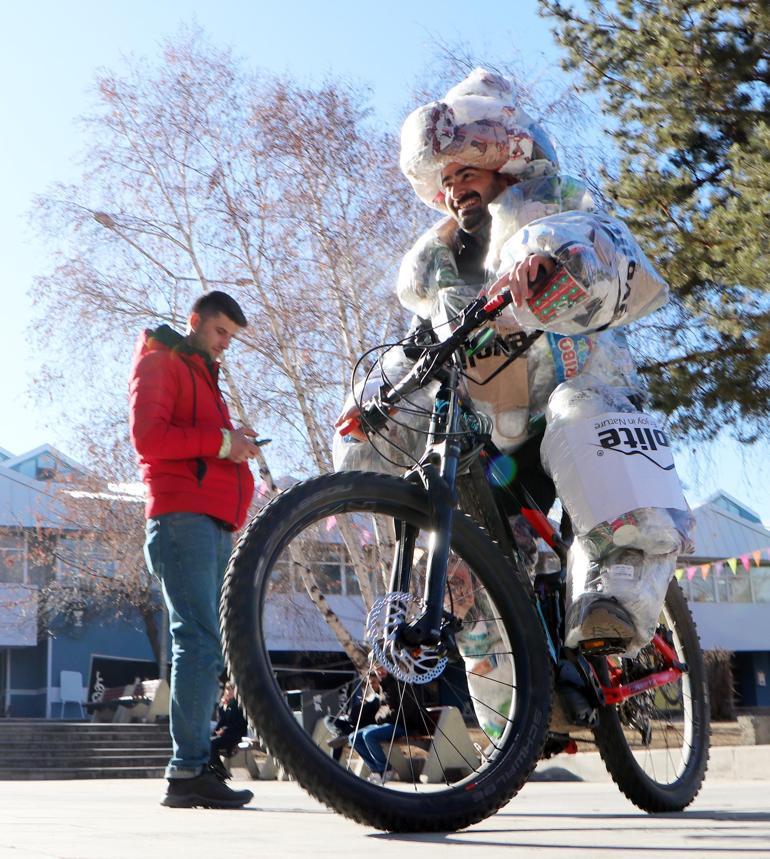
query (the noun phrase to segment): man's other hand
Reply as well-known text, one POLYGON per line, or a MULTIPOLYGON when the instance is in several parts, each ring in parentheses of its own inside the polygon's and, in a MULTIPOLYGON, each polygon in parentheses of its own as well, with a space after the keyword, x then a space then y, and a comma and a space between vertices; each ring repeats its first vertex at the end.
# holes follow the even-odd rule
POLYGON ((227 458, 232 461, 239 463, 247 460, 257 455, 258 448, 253 441, 257 434, 254 430, 248 427, 243 427, 236 430, 230 430, 231 440, 231 448, 227 458))
MULTIPOLYGON (((342 413, 337 419, 335 423, 335 428, 338 429, 349 420, 354 420, 360 418, 360 410, 358 405, 353 405, 342 413)), ((360 441, 364 442, 368 440, 366 434, 359 425, 353 425, 346 434, 351 436, 360 441)))

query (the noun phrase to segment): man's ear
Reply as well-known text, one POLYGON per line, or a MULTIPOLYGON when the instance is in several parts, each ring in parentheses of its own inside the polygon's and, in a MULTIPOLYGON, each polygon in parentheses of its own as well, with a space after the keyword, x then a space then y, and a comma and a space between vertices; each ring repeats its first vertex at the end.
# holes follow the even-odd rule
POLYGON ((192 311, 188 318, 188 329, 191 333, 195 333, 200 326, 201 318, 198 312, 192 311))

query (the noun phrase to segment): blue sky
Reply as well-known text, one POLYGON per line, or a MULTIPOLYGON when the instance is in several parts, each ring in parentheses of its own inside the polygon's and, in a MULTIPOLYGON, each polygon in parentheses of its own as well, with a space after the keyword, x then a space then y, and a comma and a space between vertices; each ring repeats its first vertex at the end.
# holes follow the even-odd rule
MULTIPOLYGON (((327 72, 352 78, 372 87, 374 109, 388 122, 397 116, 411 87, 431 57, 435 40, 466 43, 477 56, 518 56, 532 77, 554 65, 559 53, 549 33, 549 23, 536 15, 537 0, 490 0, 481 7, 458 0, 377 3, 344 1, 324 4, 303 0, 283 4, 258 0, 221 0, 217 3, 178 0, 121 2, 84 0, 68 3, 40 0, 33 4, 4 4, 0 51, 4 132, 0 137, 2 204, 0 208, 0 256, 5 338, 12 355, 0 377, 0 400, 5 418, 0 425, 0 446, 17 453, 48 441, 76 457, 79 451, 68 449, 66 427, 47 426, 45 413, 33 409, 27 395, 35 358, 27 347, 25 330, 32 320, 30 288, 32 278, 47 268, 45 241, 35 236, 25 220, 33 196, 57 180, 73 180, 82 169, 77 160, 81 144, 76 118, 89 108, 89 90, 96 68, 117 66, 128 53, 156 57, 159 42, 185 23, 198 23, 216 45, 232 45, 250 64, 273 71, 286 71, 300 79, 315 80, 327 72), (471 12, 479 7, 485 11, 483 19, 471 12)), ((679 465, 692 504, 721 487, 751 506, 770 523, 768 445, 749 453, 726 441, 707 450, 680 451, 679 465)))

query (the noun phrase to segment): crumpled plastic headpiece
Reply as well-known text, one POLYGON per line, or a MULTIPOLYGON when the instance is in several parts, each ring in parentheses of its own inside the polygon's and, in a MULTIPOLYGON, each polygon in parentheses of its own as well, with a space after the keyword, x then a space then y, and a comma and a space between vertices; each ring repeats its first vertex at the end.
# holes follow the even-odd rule
POLYGON ((477 68, 463 81, 448 92, 442 101, 432 102, 417 109, 408 116, 402 128, 400 166, 417 194, 428 205, 445 212, 440 172, 448 163, 457 162, 514 176, 519 180, 558 173, 558 160, 552 143, 542 127, 514 103, 513 89, 506 79, 482 68, 477 68))

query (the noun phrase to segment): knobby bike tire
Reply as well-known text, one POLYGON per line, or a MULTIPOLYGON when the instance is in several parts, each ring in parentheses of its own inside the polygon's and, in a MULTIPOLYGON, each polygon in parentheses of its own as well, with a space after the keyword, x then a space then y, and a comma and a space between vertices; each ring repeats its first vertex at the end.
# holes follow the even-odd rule
POLYGON ((272 754, 306 791, 338 812, 361 823, 388 831, 450 831, 465 827, 491 815, 512 798, 525 783, 541 755, 548 728, 553 682, 544 636, 534 608, 534 597, 488 535, 465 514, 454 512, 452 551, 473 569, 473 574, 493 602, 495 623, 504 630, 507 655, 514 661, 510 716, 495 751, 479 755, 477 769, 461 779, 425 789, 418 782, 404 790, 370 783, 334 761, 289 708, 268 648, 269 613, 265 605, 279 574, 279 560, 292 540, 309 531, 312 523, 344 515, 376 514, 428 529, 428 498, 423 488, 392 477, 361 472, 343 472, 302 482, 271 501, 249 525, 235 549, 227 571, 221 606, 221 618, 227 666, 247 715, 272 754))
MULTIPOLYGON (((665 686, 657 693, 643 693, 624 704, 601 708, 599 727, 594 732, 595 740, 608 772, 623 793, 639 808, 653 813, 681 811, 691 803, 699 791, 706 772, 709 755, 710 717, 707 680, 698 634, 684 596, 677 582, 672 579, 666 595, 663 616, 675 636, 678 659, 687 665, 688 671, 677 684, 665 686), (622 716, 636 713, 649 717, 652 730, 652 748, 646 748, 640 743, 631 744, 635 731, 624 732, 622 716), (673 715, 668 711, 672 704, 675 709, 673 715)), ((648 645, 635 660, 623 660, 624 669, 632 678, 636 669, 644 667, 644 658, 653 659, 654 649, 648 645)), ((603 682, 608 679, 608 662, 605 658, 594 663, 603 682)))

